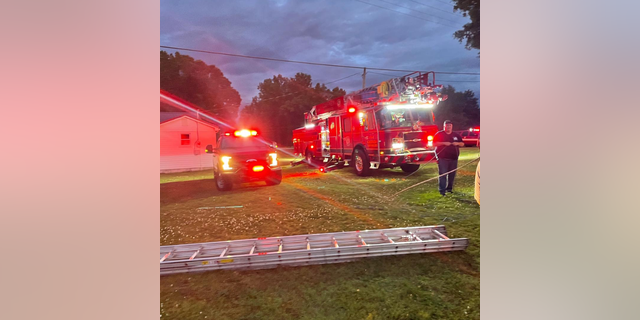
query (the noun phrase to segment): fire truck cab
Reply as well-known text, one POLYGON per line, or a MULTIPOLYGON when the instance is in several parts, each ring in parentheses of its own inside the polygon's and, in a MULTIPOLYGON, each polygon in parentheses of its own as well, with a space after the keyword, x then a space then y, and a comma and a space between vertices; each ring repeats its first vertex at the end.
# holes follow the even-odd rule
POLYGON ((321 171, 327 171, 333 168, 340 168, 345 165, 354 167, 356 174, 362 176, 368 175, 372 169, 400 167, 404 172, 414 172, 419 169, 420 164, 432 161, 435 156, 433 137, 438 130, 433 113, 434 105, 447 98, 433 90, 441 87, 428 83, 428 75, 419 74, 414 77, 407 76, 390 80, 378 85, 364 89, 313 107, 310 112, 305 113, 305 126, 294 130, 293 135, 294 153, 305 157, 307 163, 322 162, 321 171))

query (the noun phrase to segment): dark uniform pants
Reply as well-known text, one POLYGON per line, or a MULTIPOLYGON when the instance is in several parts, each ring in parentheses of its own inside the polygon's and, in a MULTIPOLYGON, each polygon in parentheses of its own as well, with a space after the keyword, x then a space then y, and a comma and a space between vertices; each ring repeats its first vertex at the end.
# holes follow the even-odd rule
MULTIPOLYGON (((456 170, 446 175, 438 177, 439 187, 439 191, 441 194, 445 194, 445 190, 451 192, 453 188, 453 185, 456 174, 456 170)), ((441 175, 452 170, 456 169, 458 161, 457 159, 444 159, 440 158, 438 161, 438 165, 439 175, 441 175)))

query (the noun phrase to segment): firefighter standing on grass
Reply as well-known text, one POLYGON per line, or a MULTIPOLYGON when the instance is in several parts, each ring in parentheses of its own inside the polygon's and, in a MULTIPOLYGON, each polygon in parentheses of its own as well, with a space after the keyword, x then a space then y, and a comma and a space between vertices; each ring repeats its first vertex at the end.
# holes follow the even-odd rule
POLYGON ((456 173, 455 169, 457 169, 457 166, 459 154, 459 147, 465 146, 459 134, 453 132, 453 126, 450 120, 444 121, 443 130, 436 133, 433 140, 436 147, 436 151, 438 162, 439 175, 443 175, 438 178, 439 186, 439 191, 442 196, 445 196, 446 192, 452 193, 453 185, 456 173), (445 175, 442 174, 449 172, 451 172, 445 175))

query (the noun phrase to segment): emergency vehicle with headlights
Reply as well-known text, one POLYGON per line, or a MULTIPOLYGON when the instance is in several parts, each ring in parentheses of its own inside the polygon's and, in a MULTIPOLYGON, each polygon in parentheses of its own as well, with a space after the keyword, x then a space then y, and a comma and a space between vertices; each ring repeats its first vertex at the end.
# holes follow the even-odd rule
POLYGON ((282 172, 277 159, 277 154, 275 145, 260 138, 257 130, 245 129, 222 133, 216 148, 212 148, 209 144, 204 151, 208 153, 213 153, 214 168, 214 177, 216 188, 221 191, 227 191, 232 189, 234 183, 238 183, 256 181, 265 181, 267 185, 276 185, 281 183, 282 177, 282 172))
POLYGON ((432 138, 438 130, 432 108, 448 97, 439 92, 443 85, 435 85, 435 72, 420 73, 416 72, 405 76, 392 79, 315 106, 305 114, 305 125, 293 131, 294 154, 305 157, 307 163, 321 163, 320 170, 324 172, 350 165, 358 176, 366 176, 374 169, 399 167, 405 172, 409 173, 417 171, 421 164, 432 161, 436 156, 432 138))

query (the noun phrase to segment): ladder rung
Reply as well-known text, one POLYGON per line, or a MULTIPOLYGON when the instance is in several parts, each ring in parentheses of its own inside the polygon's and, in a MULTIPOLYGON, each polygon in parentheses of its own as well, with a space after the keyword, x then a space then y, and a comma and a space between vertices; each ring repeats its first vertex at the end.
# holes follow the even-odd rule
POLYGON ((386 233, 382 233, 383 239, 387 240, 391 243, 394 243, 394 241, 388 237, 386 233))
POLYGON ((438 231, 434 229, 432 229, 433 232, 439 236, 444 239, 447 239, 448 241, 449 238, 438 231))
POLYGON ((202 248, 201 246, 189 259, 189 260, 193 260, 197 254, 199 254, 202 248))
POLYGON ((279 242, 278 253, 281 253, 282 252, 283 242, 280 238, 279 242))
POLYGON ((226 247, 223 251, 220 256, 221 258, 224 257, 224 256, 227 252, 230 246, 230 245, 226 247))
POLYGON ((254 243, 251 249, 249 254, 251 255, 254 254, 254 251, 256 247, 257 243, 258 242, 254 242, 254 243))
POLYGON ((365 246, 367 245, 365 241, 364 240, 359 234, 358 236, 359 240, 361 241, 362 245, 366 245, 365 246))
POLYGON ((175 250, 172 250, 166 254, 165 255, 164 257, 160 259, 160 263, 161 263, 167 259, 175 250))
POLYGON ((407 233, 411 235, 414 239, 415 240, 417 239, 418 241, 422 241, 422 239, 412 232, 408 230, 406 230, 407 233))
POLYGON ((332 237, 334 246, 337 248, 339 248, 339 246, 335 238, 336 237, 332 237))
POLYGON ((307 250, 310 250, 310 244, 308 236, 306 239, 307 245, 307 250))

